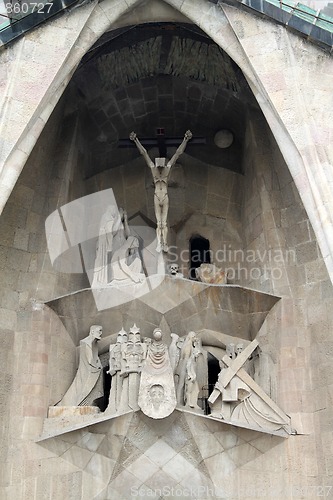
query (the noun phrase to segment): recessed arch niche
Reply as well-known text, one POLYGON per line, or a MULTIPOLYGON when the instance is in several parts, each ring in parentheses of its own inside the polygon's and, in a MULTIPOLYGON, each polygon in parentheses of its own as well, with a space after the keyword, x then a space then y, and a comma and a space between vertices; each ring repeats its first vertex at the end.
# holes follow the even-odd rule
POLYGON ((196 270, 201 264, 206 263, 211 263, 210 252, 210 247, 209 240, 199 235, 194 235, 189 239, 190 255, 190 260, 189 264, 190 268, 190 279, 196 279, 196 270))
MULTIPOLYGON (((170 208, 168 216, 169 236, 173 260, 177 260, 185 277, 189 277, 188 241, 193 234, 199 234, 209 241, 214 263, 221 268, 231 268, 231 283, 251 286, 255 284, 265 291, 273 291, 277 284, 272 281, 270 256, 266 252, 264 260, 259 257, 257 269, 251 273, 252 264, 246 253, 260 248, 262 252, 270 248, 259 239, 264 229, 261 214, 263 210, 273 210, 274 201, 269 208, 253 191, 258 188, 257 177, 265 164, 272 179, 266 182, 268 189, 274 189, 274 166, 282 164, 290 179, 285 163, 257 102, 240 68, 219 46, 194 24, 179 22, 159 22, 127 26, 107 31, 82 59, 61 100, 62 113, 58 111, 58 128, 77 155, 76 165, 68 159, 72 153, 68 150, 62 160, 70 180, 62 202, 67 202, 88 194, 109 188, 113 189, 118 206, 126 209, 130 218, 139 211, 146 220, 154 221, 154 187, 150 172, 136 148, 127 139, 133 129, 141 139, 150 138, 148 151, 152 159, 159 154, 155 131, 163 129, 166 139, 173 138, 173 145, 165 148, 169 157, 174 153, 176 144, 181 142, 185 130, 190 128, 194 137, 203 140, 197 144, 189 142, 185 152, 172 170, 168 190, 170 208), (221 130, 229 130, 233 136, 232 144, 227 148, 218 148, 214 139, 221 130)), ((283 257, 277 266, 286 271, 283 257)))
MULTIPOLYGON (((199 124, 194 135, 204 135, 211 125, 214 114, 220 117, 228 101, 235 111, 228 119, 228 124, 218 123, 220 130, 229 129, 242 140, 238 152, 240 163, 236 162, 231 149, 224 151, 223 162, 218 163, 208 142, 201 157, 198 149, 189 148, 175 167, 169 185, 170 207, 170 247, 179 263, 188 262, 188 239, 194 231, 209 239, 217 265, 235 269, 235 282, 283 297, 260 324, 261 373, 270 375, 261 379, 261 386, 287 411, 302 419, 302 411, 312 411, 314 399, 322 410, 316 413, 324 425, 331 409, 325 405, 322 386, 329 385, 323 374, 315 377, 317 366, 326 366, 325 345, 331 322, 330 286, 309 220, 280 151, 248 86, 239 92, 238 87, 220 88, 215 93, 215 83, 196 79, 193 75, 155 74, 103 91, 99 72, 90 70, 95 61, 92 51, 73 79, 36 145, 3 215, 5 223, 16 218, 20 230, 25 218, 13 210, 26 201, 30 227, 36 220, 36 212, 44 220, 56 207, 85 195, 113 186, 119 204, 131 214, 141 213, 144 221, 154 221, 153 190, 150 172, 134 150, 119 150, 115 140, 125 138, 134 125, 140 135, 153 136, 152 127, 145 128, 142 101, 136 97, 138 81, 143 96, 143 80, 148 79, 145 94, 156 103, 150 108, 152 115, 161 109, 176 110, 184 117, 175 132, 166 130, 180 138, 188 126, 199 124), (178 92, 186 106, 170 108, 168 91, 177 87, 178 92), (187 106, 189 98, 194 103, 205 101, 204 112, 198 120, 195 105, 187 106), (22 197, 22 193, 36 193, 33 207, 22 197), (80 78, 92 93, 80 88, 76 78, 85 69, 80 78), (122 102, 122 110, 107 109, 108 105, 122 102), (48 182, 47 202, 44 206, 41 200, 48 182), (119 92, 116 99, 107 97, 107 93, 119 92), (313 349, 312 339, 320 345, 320 349, 313 349), (47 140, 55 145, 54 149, 45 146, 47 140), (114 129, 110 126, 118 121, 119 125, 114 129)), ((47 305, 42 309, 35 298, 44 301, 87 286, 87 280, 74 280, 52 269, 45 255, 44 227, 38 227, 40 238, 38 254, 28 271, 24 271, 25 259, 15 259, 23 269, 19 286, 29 289, 28 298, 33 297, 34 323, 30 323, 28 307, 22 314, 25 342, 17 342, 15 347, 26 359, 25 368, 34 369, 26 354, 27 345, 35 345, 37 327, 41 346, 48 355, 47 375, 38 377, 40 385, 56 401, 66 390, 75 373, 75 349, 78 339, 86 335, 86 329, 95 319, 93 306, 84 309, 85 321, 78 320, 77 308, 70 303, 74 330, 78 334, 71 339, 47 305)), ((155 301, 162 311, 156 320, 174 332, 181 323, 181 333, 209 324, 209 331, 203 332, 209 339, 218 337, 223 328, 232 336, 239 330, 234 320, 230 320, 230 295, 236 287, 228 286, 229 294, 205 293, 198 296, 194 304, 187 287, 198 288, 198 283, 183 280, 184 292, 178 296, 187 298, 183 309, 165 311, 165 293, 155 301), (219 317, 221 310, 225 319, 222 329, 219 317), (201 308, 199 321, 195 311, 196 305, 201 308)), ((224 36, 228 29, 215 38, 229 50, 234 50, 234 57, 242 67, 271 126, 281 118, 265 93, 274 82, 260 81, 259 58, 243 53, 240 39, 229 46, 224 36), (241 58, 250 57, 253 70, 241 58)), ((277 472, 279 484, 288 485, 291 476, 299 477, 299 454, 304 451, 296 438, 292 447, 282 444, 278 450, 278 463, 288 460, 288 469, 277 472)), ((215 468, 215 457, 203 461, 216 485, 234 484, 238 488, 248 488, 248 480, 239 483, 235 473, 231 472, 222 450, 215 455, 223 466, 215 468)), ((117 332, 123 320, 128 329, 142 310, 150 312, 150 305, 131 304, 130 313, 115 314, 113 322, 105 321, 105 335, 117 332)), ((19 363, 10 367, 16 377, 15 405, 7 404, 12 422, 24 423, 17 413, 17 397, 25 395, 19 363)), ((239 19, 258 24, 255 32, 265 33, 265 41, 278 36, 276 29, 266 33, 267 22, 234 9, 239 19)), ((70 53, 66 77, 56 79, 55 84, 66 85, 71 71, 90 41, 80 44, 81 52, 70 53)), ((262 461, 252 461, 251 468, 268 479, 262 465, 267 463, 273 445, 264 443, 262 461)), ((317 458, 322 459, 322 435, 318 428, 305 437, 309 450, 315 437, 317 458)), ((285 125, 281 119, 274 132, 280 144, 285 140, 284 157, 292 139, 283 135, 285 125)), ((262 301, 254 294, 246 303, 262 315, 262 301)), ((289 160, 296 150, 293 174, 303 162, 294 145, 289 151, 289 160)), ((211 33, 215 26, 206 12, 201 25, 211 33)), ((239 319, 243 317, 244 287, 239 287, 239 319)), ((241 323, 252 340, 258 329, 249 329, 245 318, 241 323)), ((208 425, 201 446, 214 434, 214 427, 208 425)), ((90 474, 94 496, 100 486, 97 479, 90 474)), ((50 109, 58 98, 54 85, 45 99, 53 92, 50 109)), ((24 415, 37 417, 30 405, 23 409, 24 415)), ((27 235, 22 230, 15 241, 23 245, 27 235)), ((288 33, 278 39, 282 44, 292 42, 288 33)), ((32 235, 29 249, 37 247, 38 239, 32 235)), ((289 106, 290 117, 297 115, 297 106, 289 106)), ((183 433, 191 419, 184 417, 181 428, 183 433)), ((13 266, 15 252, 13 250, 8 263, 13 266)), ((47 405, 37 411, 44 416, 47 405)), ((297 46, 294 53, 296 63, 299 55, 297 46)), ((242 79, 241 73, 233 66, 234 72, 242 79)), ((152 327, 146 320, 142 329, 152 327)), ((313 206, 310 195, 306 207, 313 206)), ((123 466, 123 454, 117 463, 123 466)), ((103 475, 103 467, 94 470, 103 475)), ((305 187, 310 179, 303 177, 305 187)), ((73 294, 77 302, 80 294, 73 294)), ((312 58, 310 49, 306 57, 312 58)), ((56 469, 58 457, 53 462, 56 469)))

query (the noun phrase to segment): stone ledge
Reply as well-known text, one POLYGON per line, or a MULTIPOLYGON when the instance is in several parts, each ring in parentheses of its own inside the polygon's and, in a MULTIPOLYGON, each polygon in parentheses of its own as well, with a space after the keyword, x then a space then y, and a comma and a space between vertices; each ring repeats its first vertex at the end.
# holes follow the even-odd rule
POLYGON ((98 407, 94 406, 50 406, 48 412, 48 418, 67 417, 85 416, 90 415, 95 415, 100 413, 100 409, 98 407))

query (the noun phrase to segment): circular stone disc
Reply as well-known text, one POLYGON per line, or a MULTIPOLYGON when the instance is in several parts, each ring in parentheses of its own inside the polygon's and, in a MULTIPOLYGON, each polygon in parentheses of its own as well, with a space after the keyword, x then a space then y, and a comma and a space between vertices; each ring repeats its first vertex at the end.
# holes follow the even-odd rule
POLYGON ((233 133, 228 130, 220 130, 215 134, 214 138, 214 142, 217 147, 222 148, 227 148, 232 144, 233 140, 233 133))

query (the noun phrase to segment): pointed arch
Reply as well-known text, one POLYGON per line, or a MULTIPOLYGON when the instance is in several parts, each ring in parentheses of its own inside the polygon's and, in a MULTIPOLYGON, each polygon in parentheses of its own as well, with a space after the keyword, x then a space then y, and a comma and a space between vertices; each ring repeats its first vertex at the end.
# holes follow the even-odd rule
MULTIPOLYGON (((318 48, 276 24, 222 3, 215 4, 206 0, 162 0, 196 24, 214 40, 241 68, 263 112, 283 155, 300 195, 313 227, 328 270, 333 280, 333 181, 331 170, 333 152, 330 139, 333 134, 333 112, 327 104, 330 97, 329 83, 333 69, 333 60, 318 48)), ((5 204, 35 143, 73 74, 82 57, 103 33, 112 27, 121 16, 140 4, 140 0, 106 0, 100 4, 96 2, 82 7, 43 26, 39 41, 32 31, 0 55, 0 64, 6 66, 5 76, 7 83, 1 104, 0 183, 0 211, 5 204), (36 85, 36 76, 41 66, 47 60, 47 68, 36 85)), ((151 0, 151 6, 161 4, 161 0, 151 0)), ((152 18, 157 14, 150 9, 152 18)))

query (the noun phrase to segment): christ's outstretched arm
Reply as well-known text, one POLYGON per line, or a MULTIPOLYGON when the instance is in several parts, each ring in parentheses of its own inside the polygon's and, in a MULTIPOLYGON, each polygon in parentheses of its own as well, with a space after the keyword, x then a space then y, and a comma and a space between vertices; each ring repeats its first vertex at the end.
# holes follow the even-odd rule
POLYGON ((184 138, 181 144, 177 149, 175 153, 172 157, 168 163, 168 166, 172 167, 176 162, 180 155, 184 152, 188 141, 192 138, 192 134, 190 130, 187 130, 185 134, 184 138))
POLYGON ((154 167, 154 163, 149 156, 146 149, 144 148, 137 137, 137 136, 135 132, 131 132, 130 137, 129 135, 130 140, 134 141, 139 151, 143 156, 145 159, 147 164, 150 168, 154 167))

